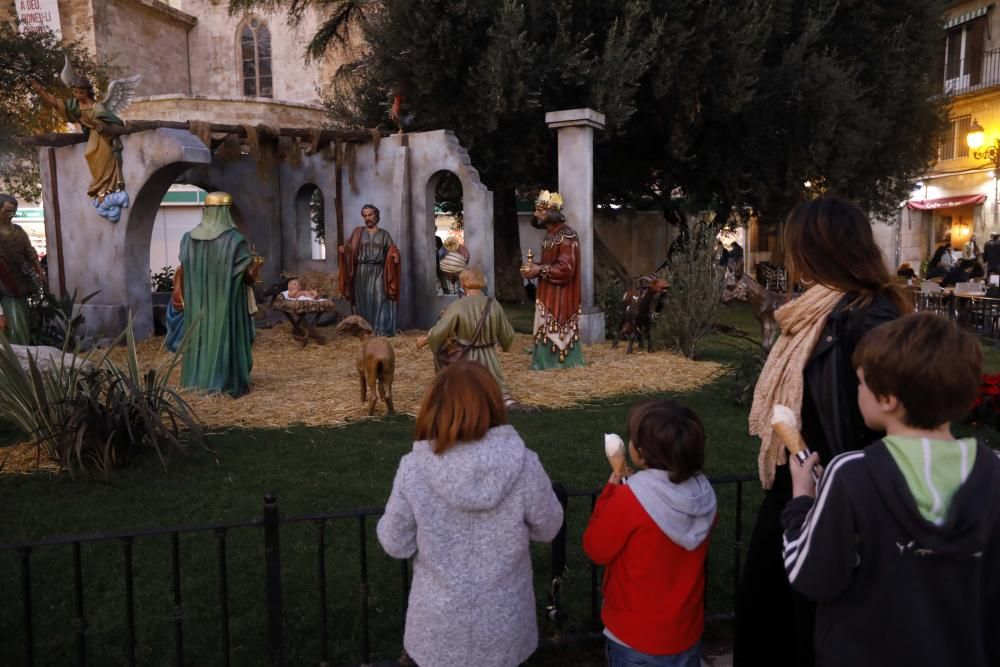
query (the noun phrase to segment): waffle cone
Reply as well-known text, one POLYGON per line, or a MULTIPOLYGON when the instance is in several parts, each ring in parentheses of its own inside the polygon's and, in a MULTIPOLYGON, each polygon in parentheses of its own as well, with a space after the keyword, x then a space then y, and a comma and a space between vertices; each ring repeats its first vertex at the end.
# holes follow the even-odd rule
POLYGON ((784 444, 787 450, 793 455, 807 451, 806 445, 799 430, 783 422, 772 424, 772 428, 784 444))
POLYGON ((628 476, 628 470, 627 461, 623 450, 608 458, 614 472, 615 472, 623 476, 628 476))

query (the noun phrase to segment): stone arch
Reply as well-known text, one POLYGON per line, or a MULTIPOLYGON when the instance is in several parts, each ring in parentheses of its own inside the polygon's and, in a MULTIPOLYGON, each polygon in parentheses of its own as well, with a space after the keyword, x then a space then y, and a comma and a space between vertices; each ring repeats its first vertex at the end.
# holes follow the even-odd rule
POLYGON ((146 338, 153 330, 149 267, 150 241, 156 214, 164 194, 177 177, 192 166, 210 162, 210 152, 200 140, 184 130, 160 129, 124 137, 123 162, 125 180, 132 204, 124 209, 119 223, 111 223, 97 215, 85 193, 89 180, 82 144, 41 150, 53 152, 42 161, 43 206, 56 215, 46 215, 46 233, 53 261, 49 264, 50 286, 81 296, 98 290, 97 295, 80 309, 86 319, 85 333, 101 338, 118 335, 125 326, 131 312, 136 339, 146 338), (55 226, 56 216, 63 221, 60 229, 55 226), (57 183, 59 199, 52 196, 57 183))
MULTIPOLYGON (((161 201, 171 185, 178 183, 194 185, 210 193, 222 189, 209 182, 184 177, 190 173, 189 164, 175 163, 163 167, 152 174, 135 196, 130 223, 126 230, 125 245, 127 253, 126 282, 129 290, 128 301, 136 329, 145 324, 146 310, 141 304, 144 295, 132 292, 141 285, 146 294, 150 292, 149 277, 150 244, 156 217, 161 201)), ((234 201, 231 210, 233 222, 240 231, 247 235, 246 217, 238 202, 234 201)))
POLYGON ((238 75, 241 89, 240 94, 247 97, 273 97, 273 81, 271 35, 266 23, 258 15, 248 15, 240 24, 236 33, 236 48, 238 75))
MULTIPOLYGON (((441 234, 438 228, 439 207, 442 203, 442 197, 441 186, 447 182, 448 188, 457 187, 459 191, 444 194, 444 198, 452 198, 456 200, 448 203, 456 204, 460 207, 456 210, 447 212, 455 215, 447 216, 461 219, 462 213, 461 203, 464 191, 461 185, 461 179, 452 171, 445 169, 431 175, 426 185, 427 189, 426 199, 430 204, 427 217, 414 232, 418 234, 430 232, 432 241, 435 235, 440 238, 451 236, 463 237, 462 233, 441 234)), ((434 274, 435 286, 441 280, 437 270, 437 261, 435 256, 434 262, 430 268, 434 274)), ((475 265, 476 261, 470 255, 470 265, 475 265)), ((435 245, 431 252, 436 251, 436 240, 435 245)), ((445 290, 444 295, 451 294, 445 290)))

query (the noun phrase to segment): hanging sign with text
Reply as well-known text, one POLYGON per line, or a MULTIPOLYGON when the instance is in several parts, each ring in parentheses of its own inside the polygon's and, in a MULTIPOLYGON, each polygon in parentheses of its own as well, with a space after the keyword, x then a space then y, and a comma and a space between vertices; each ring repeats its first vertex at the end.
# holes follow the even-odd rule
POLYGON ((27 32, 41 30, 51 30, 57 38, 61 38, 61 27, 57 0, 15 0, 21 32, 27 32))

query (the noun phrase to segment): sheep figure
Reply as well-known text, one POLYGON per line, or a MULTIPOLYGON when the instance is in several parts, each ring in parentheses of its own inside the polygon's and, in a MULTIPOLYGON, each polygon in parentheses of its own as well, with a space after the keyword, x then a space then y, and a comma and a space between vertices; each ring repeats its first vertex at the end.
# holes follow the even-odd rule
POLYGON ((362 402, 367 400, 369 404, 368 414, 373 416, 378 396, 381 396, 387 407, 387 415, 394 414, 392 391, 395 361, 394 351, 388 339, 374 336, 374 330, 365 319, 357 315, 350 315, 337 325, 335 333, 356 336, 362 343, 357 359, 357 368, 359 376, 362 402))

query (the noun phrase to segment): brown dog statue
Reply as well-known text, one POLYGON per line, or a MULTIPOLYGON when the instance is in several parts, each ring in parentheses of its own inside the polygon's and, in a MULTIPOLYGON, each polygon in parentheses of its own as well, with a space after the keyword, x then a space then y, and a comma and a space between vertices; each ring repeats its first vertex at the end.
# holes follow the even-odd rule
POLYGON ((369 404, 368 414, 373 416, 378 395, 386 403, 388 416, 394 414, 392 391, 395 360, 393 348, 386 338, 374 336, 373 328, 365 319, 357 315, 350 315, 337 325, 335 333, 356 336, 362 343, 357 359, 357 369, 359 374, 362 402, 368 400, 369 404))

